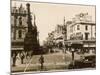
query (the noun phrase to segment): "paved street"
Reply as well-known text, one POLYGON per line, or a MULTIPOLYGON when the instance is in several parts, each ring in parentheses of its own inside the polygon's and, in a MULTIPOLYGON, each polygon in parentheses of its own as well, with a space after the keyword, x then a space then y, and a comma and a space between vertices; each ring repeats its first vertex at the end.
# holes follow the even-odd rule
MULTIPOLYGON (((59 69, 57 70, 62 69, 67 69, 68 64, 69 64, 72 59, 71 54, 69 51, 66 51, 66 54, 61 51, 60 51, 56 53, 51 53, 43 55, 44 57, 44 69, 42 70, 49 70, 53 69, 51 70, 56 69, 56 70, 59 69)), ((24 64, 20 64, 19 62, 19 66, 17 61, 16 60, 17 64, 16 62, 17 65, 14 67, 12 67, 12 71, 14 72, 18 71, 16 72, 20 71, 18 72, 23 71, 21 72, 30 71, 39 71, 40 69, 40 65, 39 61, 40 55, 33 55, 31 59, 28 58, 27 61, 25 58, 24 60, 24 64)), ((80 58, 79 55, 75 53, 75 59, 79 59, 80 58)))

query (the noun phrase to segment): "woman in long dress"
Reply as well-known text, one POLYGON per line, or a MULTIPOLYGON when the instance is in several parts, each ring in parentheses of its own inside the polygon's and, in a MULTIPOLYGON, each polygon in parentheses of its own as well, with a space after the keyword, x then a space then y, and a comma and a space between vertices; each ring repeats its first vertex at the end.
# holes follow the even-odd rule
POLYGON ((20 53, 18 53, 16 57, 16 66, 21 64, 21 62, 20 53))

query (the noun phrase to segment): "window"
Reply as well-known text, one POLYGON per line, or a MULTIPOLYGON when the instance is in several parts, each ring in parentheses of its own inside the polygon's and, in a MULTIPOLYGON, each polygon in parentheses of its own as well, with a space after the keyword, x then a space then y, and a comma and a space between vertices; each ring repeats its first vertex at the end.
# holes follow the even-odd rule
POLYGON ((19 25, 22 25, 22 17, 19 17, 19 25))
POLYGON ((19 38, 22 38, 22 31, 20 29, 18 32, 19 38))
POLYGON ((77 30, 80 30, 80 25, 77 25, 77 30))
POLYGON ((88 40, 88 37, 89 33, 85 33, 85 40, 88 40))
POLYGON ((96 33, 94 33, 95 35, 96 38, 96 33))
POLYGON ((88 26, 86 24, 85 29, 86 30, 88 30, 88 26))

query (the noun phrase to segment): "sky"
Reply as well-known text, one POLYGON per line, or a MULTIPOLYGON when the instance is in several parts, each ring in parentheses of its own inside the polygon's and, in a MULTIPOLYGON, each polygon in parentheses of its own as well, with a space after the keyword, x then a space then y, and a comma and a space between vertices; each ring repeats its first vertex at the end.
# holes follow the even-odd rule
MULTIPOLYGON (((65 21, 69 21, 70 20, 74 17, 75 17, 76 14, 83 13, 88 13, 91 17, 92 15, 92 20, 95 21, 95 6, 81 5, 76 5, 66 4, 62 4, 46 3, 31 2, 17 1, 12 1, 12 5, 10 6, 14 6, 19 7, 21 3, 26 9, 26 4, 29 3, 30 3, 30 8, 32 13, 32 17, 35 13, 36 19, 36 23, 39 33, 39 38, 41 46, 43 44, 43 40, 46 40, 46 38, 51 31, 55 30, 55 28, 57 25, 58 24, 63 24, 64 17, 65 17, 65 21)), ((34 20, 31 21, 34 22, 34 20)))

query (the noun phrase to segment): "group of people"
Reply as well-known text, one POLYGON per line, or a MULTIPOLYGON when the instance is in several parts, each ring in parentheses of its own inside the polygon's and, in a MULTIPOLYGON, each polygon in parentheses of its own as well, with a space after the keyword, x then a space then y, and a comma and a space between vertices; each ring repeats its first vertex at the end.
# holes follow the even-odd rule
POLYGON ((19 66, 19 64, 23 64, 24 59, 25 57, 24 53, 20 52, 18 53, 16 52, 12 54, 12 66, 14 66, 18 64, 19 66))
MULTIPOLYGON (((27 53, 21 52, 15 52, 14 54, 13 52, 12 59, 12 66, 21 65, 19 64, 24 64, 24 59, 26 59, 27 60, 29 55, 27 53)), ((43 70, 44 66, 44 56, 42 55, 40 55, 39 60, 41 70, 43 70)), ((29 58, 30 60, 30 57, 29 58)))
MULTIPOLYGON (((25 58, 26 60, 31 58, 32 57, 30 51, 29 53, 27 52, 22 51, 24 52, 13 52, 11 57, 12 59, 12 66, 19 65, 20 64, 24 64, 24 60, 25 58)), ((26 64, 28 62, 26 61, 25 61, 26 64)))

